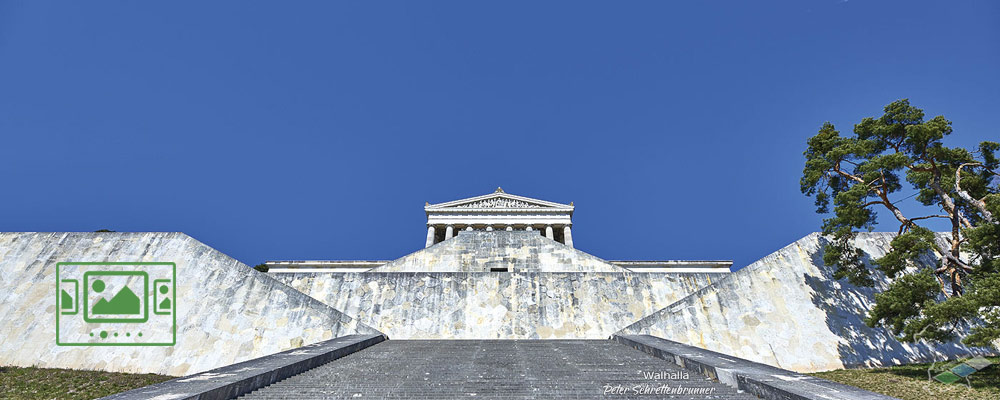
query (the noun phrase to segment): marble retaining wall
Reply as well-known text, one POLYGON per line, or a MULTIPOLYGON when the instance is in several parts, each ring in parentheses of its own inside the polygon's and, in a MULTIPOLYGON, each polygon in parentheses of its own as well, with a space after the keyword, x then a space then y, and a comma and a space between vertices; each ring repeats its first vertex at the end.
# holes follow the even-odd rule
MULTIPOLYGON (((0 365, 31 366, 164 374, 177 376, 191 374, 353 333, 379 333, 374 329, 223 254, 182 233, 0 233, 0 365), (176 344, 172 346, 59 346, 56 341, 56 263, 67 262, 121 262, 152 261, 176 263, 176 344)), ((69 318, 79 316, 63 316, 65 326, 69 318)))
POLYGON ((502 339, 609 338, 614 332, 720 278, 727 273, 633 273, 594 256, 544 237, 533 231, 460 231, 458 236, 413 253, 366 272, 358 273, 308 272, 272 274, 275 278, 385 333, 392 339, 502 339))
POLYGON ((553 339, 577 338, 605 339, 624 327, 680 299, 726 274, 633 273, 589 272, 474 272, 364 272, 360 273, 310 273, 274 274, 275 278, 385 333, 392 339, 553 339))
MULTIPOLYGON (((956 343, 933 345, 900 343, 887 330, 868 328, 862 320, 874 304, 874 294, 888 285, 890 281, 883 275, 877 275, 877 288, 863 288, 833 278, 834 269, 822 263, 822 245, 826 239, 815 233, 809 235, 621 330, 619 334, 648 334, 798 372, 809 372, 861 366, 869 367, 936 360, 994 352, 990 349, 971 349, 956 343)), ((864 251, 867 263, 887 253, 893 233, 862 233, 855 244, 864 251)), ((921 262, 934 263, 933 259, 927 258, 921 262)))

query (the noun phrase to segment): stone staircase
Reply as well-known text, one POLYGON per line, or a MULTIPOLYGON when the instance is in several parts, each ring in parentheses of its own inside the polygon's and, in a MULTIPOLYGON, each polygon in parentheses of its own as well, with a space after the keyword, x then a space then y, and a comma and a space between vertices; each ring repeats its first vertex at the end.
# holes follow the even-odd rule
POLYGON ((366 399, 376 398, 437 399, 469 398, 474 399, 581 399, 598 398, 751 399, 755 397, 694 373, 683 370, 671 363, 610 340, 389 340, 245 395, 242 399, 302 399, 325 398, 366 399), (662 391, 679 388, 683 392, 671 394, 662 391), (655 377, 643 375, 654 373, 662 375, 655 377))

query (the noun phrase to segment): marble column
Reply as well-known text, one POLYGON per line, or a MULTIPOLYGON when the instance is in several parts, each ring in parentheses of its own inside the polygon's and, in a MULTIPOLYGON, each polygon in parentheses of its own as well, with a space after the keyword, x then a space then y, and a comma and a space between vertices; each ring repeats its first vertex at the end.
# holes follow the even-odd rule
POLYGON ((529 225, 524 229, 527 231, 533 231, 533 227, 529 225))
POLYGON ((454 231, 454 227, 451 225, 447 225, 445 233, 445 240, 451 239, 453 237, 454 231))
POLYGON ((505 230, 508 231, 513 231, 513 227, 509 225, 507 226, 506 226, 505 230))
POLYGON ((470 225, 465 228, 466 231, 472 231, 475 229, 470 225))
POLYGON ((493 227, 491 225, 487 225, 485 230, 488 231, 493 231, 493 227))
POLYGON ((435 230, 434 226, 428 226, 428 228, 425 247, 429 247, 433 245, 434 244, 435 236, 435 230))
POLYGON ((570 247, 573 247, 573 244, 570 225, 564 225, 563 230, 564 244, 570 247))
POLYGON ((545 236, 549 239, 550 239, 554 240, 554 233, 553 229, 551 225, 549 225, 545 227, 545 236))

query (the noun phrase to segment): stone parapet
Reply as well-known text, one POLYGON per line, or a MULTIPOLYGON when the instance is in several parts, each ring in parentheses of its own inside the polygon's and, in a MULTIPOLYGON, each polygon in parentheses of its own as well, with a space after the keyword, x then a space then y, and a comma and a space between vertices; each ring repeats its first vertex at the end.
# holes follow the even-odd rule
POLYGON ((137 400, 160 399, 183 400, 220 400, 231 399, 283 380, 384 341, 385 335, 350 335, 278 353, 188 376, 128 391, 102 398, 106 400, 137 400))
POLYGON ((613 340, 665 360, 672 362, 681 367, 719 381, 731 387, 767 400, 892 400, 896 398, 880 394, 755 362, 734 357, 647 335, 614 335, 613 340))

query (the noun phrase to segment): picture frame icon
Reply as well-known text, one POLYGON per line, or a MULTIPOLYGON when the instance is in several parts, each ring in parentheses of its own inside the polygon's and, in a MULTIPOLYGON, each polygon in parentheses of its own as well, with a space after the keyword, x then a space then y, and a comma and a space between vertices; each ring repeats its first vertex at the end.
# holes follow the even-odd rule
POLYGON ((55 307, 55 341, 57 346, 175 346, 178 341, 177 266, 173 261, 62 261, 56 263, 56 276, 53 295, 55 307))
POLYGON ((112 323, 140 323, 148 321, 149 278, 147 273, 143 271, 88 271, 83 276, 84 290, 83 300, 84 308, 84 321, 91 323, 107 322, 112 323), (121 286, 110 300, 103 298, 91 304, 90 291, 103 292, 105 285, 104 280, 110 277, 138 277, 142 279, 141 287, 131 288, 127 285, 121 286), (128 303, 135 302, 139 317, 99 317, 95 315, 138 315, 130 312, 124 312, 123 308, 132 308, 133 304, 127 304, 123 307, 115 302, 128 303), (105 308, 111 312, 97 312, 101 308, 105 308))

